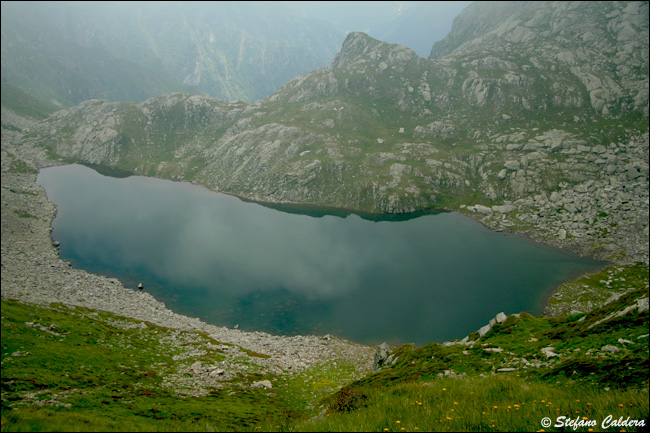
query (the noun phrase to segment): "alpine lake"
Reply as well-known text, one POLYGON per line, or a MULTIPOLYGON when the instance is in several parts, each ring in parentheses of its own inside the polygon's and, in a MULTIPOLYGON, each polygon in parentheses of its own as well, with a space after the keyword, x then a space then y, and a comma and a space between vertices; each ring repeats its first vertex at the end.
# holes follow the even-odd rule
POLYGON ((467 216, 454 212, 432 212, 413 215, 364 215, 337 209, 259 204, 215 192, 198 185, 139 176, 114 175, 77 164, 41 169, 37 180, 57 208, 51 237, 60 243, 60 256, 79 269, 120 279, 126 287, 137 291, 138 284, 174 311, 212 324, 283 335, 333 335, 366 344, 413 342, 418 345, 461 338, 483 326, 499 312, 540 314, 551 292, 562 282, 602 267, 604 263, 580 257, 512 235, 491 231, 467 216))

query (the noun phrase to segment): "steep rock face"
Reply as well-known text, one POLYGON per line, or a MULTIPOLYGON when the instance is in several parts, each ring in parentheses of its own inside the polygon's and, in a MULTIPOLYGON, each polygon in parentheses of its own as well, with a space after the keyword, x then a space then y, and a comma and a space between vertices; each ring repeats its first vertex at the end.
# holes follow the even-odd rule
MULTIPOLYGON (((527 73, 523 79, 535 77, 535 70, 540 71, 540 79, 553 79, 555 105, 565 105, 583 106, 580 93, 586 92, 593 109, 604 116, 612 114, 611 110, 629 109, 642 110, 646 117, 647 95, 646 77, 638 73, 649 65, 646 36, 648 32, 648 7, 638 2, 616 2, 594 5, 581 2, 540 3, 520 10, 503 21, 494 30, 463 45, 453 53, 457 56, 471 55, 479 50, 488 51, 502 58, 514 49, 520 64, 527 73), (583 86, 575 86, 571 81, 575 76, 583 86)), ((516 81, 521 78, 511 74, 508 79, 516 81)), ((511 68, 496 65, 502 70, 511 68)))
POLYGON ((430 52, 429 59, 436 59, 447 55, 464 43, 479 37, 494 29, 505 20, 520 9, 534 7, 536 2, 526 1, 509 2, 504 1, 490 2, 481 1, 473 3, 463 10, 455 19, 450 33, 443 39, 435 43, 430 52))
POLYGON ((46 146, 69 158, 114 165, 148 175, 196 181, 214 189, 262 201, 320 204, 374 212, 405 213, 436 206, 465 210, 497 229, 518 230, 604 258, 647 261, 648 139, 648 32, 646 3, 537 3, 512 14, 493 30, 457 48, 452 54, 437 60, 423 60, 404 47, 382 43, 360 33, 351 33, 331 65, 296 78, 265 100, 253 104, 225 103, 195 96, 171 95, 135 104, 93 101, 57 114, 34 128, 25 140, 46 146))

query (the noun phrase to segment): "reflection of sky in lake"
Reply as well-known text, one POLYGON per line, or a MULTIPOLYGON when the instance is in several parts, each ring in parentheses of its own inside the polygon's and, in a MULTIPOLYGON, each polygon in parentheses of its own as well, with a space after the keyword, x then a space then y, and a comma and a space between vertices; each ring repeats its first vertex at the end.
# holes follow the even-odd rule
POLYGON ((89 270, 146 282, 147 289, 163 298, 168 305, 217 324, 230 325, 237 323, 270 332, 302 333, 331 332, 362 341, 394 340, 423 342, 459 338, 479 328, 498 312, 512 313, 526 310, 536 314, 548 289, 578 272, 593 269, 594 263, 513 237, 491 232, 470 219, 456 213, 442 213, 399 222, 372 222, 353 215, 343 218, 328 215, 320 218, 284 213, 192 185, 142 177, 114 178, 105 177, 83 166, 45 168, 39 175, 39 183, 45 185, 48 195, 59 211, 54 223, 54 237, 61 241, 62 256, 89 270))

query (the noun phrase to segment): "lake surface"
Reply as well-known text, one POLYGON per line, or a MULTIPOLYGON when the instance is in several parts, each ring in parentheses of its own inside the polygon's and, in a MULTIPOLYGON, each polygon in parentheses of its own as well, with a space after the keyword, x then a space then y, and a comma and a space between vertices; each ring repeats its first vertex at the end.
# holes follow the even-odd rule
POLYGON ((200 186, 138 176, 108 177, 80 164, 42 169, 37 179, 59 210, 53 224, 53 238, 59 241, 61 256, 79 268, 120 279, 126 286, 135 289, 141 281, 146 290, 173 310, 217 325, 286 335, 331 334, 367 344, 415 342, 418 346, 462 337, 486 324, 497 312, 539 314, 551 290, 561 282, 604 265, 510 235, 493 232, 462 214, 448 212, 423 215, 416 218, 369 219, 353 214, 328 215, 327 209, 289 207, 286 212, 210 191, 200 186))

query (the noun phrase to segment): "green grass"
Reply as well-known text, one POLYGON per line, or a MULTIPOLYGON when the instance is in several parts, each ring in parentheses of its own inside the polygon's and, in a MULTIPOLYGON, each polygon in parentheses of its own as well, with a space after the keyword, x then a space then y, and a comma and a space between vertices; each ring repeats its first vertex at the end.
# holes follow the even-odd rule
MULTIPOLYGON (((182 368, 199 359, 205 364, 218 362, 225 358, 217 350, 189 360, 175 360, 174 355, 182 355, 184 351, 169 342, 170 336, 180 334, 175 331, 115 316, 79 308, 56 306, 52 309, 25 305, 15 301, 2 301, 2 430, 56 431, 67 425, 79 430, 204 430, 206 425, 215 430, 235 430, 267 420, 292 418, 294 413, 275 392, 261 388, 248 388, 251 381, 272 378, 258 369, 250 368, 251 374, 239 374, 215 387, 208 388, 206 395, 192 397, 175 391, 164 383, 173 381, 174 375, 188 376, 182 368)), ((186 347, 218 343, 201 334, 190 337, 197 342, 186 347)))
POLYGON ((14 155, 11 155, 13 158, 10 166, 6 172, 8 173, 29 174, 36 174, 37 170, 31 167, 26 163, 22 160, 14 157, 14 155))
MULTIPOLYGON (((647 270, 632 266, 605 273, 611 285, 622 278, 635 288, 609 304, 588 313, 553 318, 532 316, 526 313, 512 315, 481 338, 471 333, 472 344, 446 346, 432 343, 418 348, 411 344, 392 349, 398 358, 394 364, 356 380, 356 366, 344 361, 315 365, 296 373, 271 374, 253 362, 267 355, 244 350, 229 358, 230 368, 237 368, 237 374, 216 384, 183 381, 190 378, 187 367, 197 360, 210 366, 227 359, 228 348, 189 354, 210 344, 221 344, 205 334, 173 330, 102 312, 60 305, 41 307, 8 300, 2 300, 2 431, 444 431, 538 431, 543 417, 595 420, 594 431, 600 431, 606 416, 648 420, 648 310, 631 312, 617 318, 613 316, 647 295, 647 270), (272 389, 249 387, 258 380, 271 380, 272 389), (550 346, 560 357, 547 358, 541 350, 550 346), (602 350, 607 345, 618 347, 616 353, 602 350), (195 396, 189 391, 205 390, 195 396)), ((599 286, 601 277, 595 274, 581 283, 599 286)))
POLYGON ((296 431, 481 431, 539 431, 542 427, 540 423, 544 417, 552 418, 554 425, 560 415, 572 419, 585 417, 591 420, 597 420, 599 425, 607 415, 613 415, 617 420, 620 416, 643 420, 648 418, 647 393, 638 390, 608 391, 593 386, 577 387, 559 386, 541 382, 532 382, 520 377, 498 376, 489 376, 464 379, 445 378, 431 382, 405 383, 390 387, 364 387, 359 392, 366 396, 362 406, 354 410, 341 412, 333 411, 322 417, 300 423, 294 427, 296 431))
MULTIPOLYGON (((20 115, 36 119, 43 119, 47 117, 58 109, 52 105, 38 100, 29 95, 19 88, 8 83, 6 80, 2 79, 1 84, 1 102, 2 106, 7 108, 20 115)), ((14 126, 12 129, 17 130, 14 126)), ((3 128, 6 127, 3 123, 3 128)))
POLYGON ((554 293, 549 302, 549 307, 560 314, 570 314, 573 310, 586 311, 590 310, 592 305, 602 304, 614 295, 622 295, 633 288, 648 287, 648 267, 642 264, 638 264, 631 266, 610 266, 597 273, 564 283, 554 293))
MULTIPOLYGON (((641 287, 590 313, 556 318, 535 317, 528 314, 512 315, 502 324, 497 324, 483 337, 473 334, 474 344, 445 347, 434 343, 418 348, 409 344, 393 350, 399 361, 389 367, 367 376, 321 402, 328 414, 297 424, 295 431, 539 431, 542 418, 549 417, 555 426, 546 431, 569 430, 563 424, 569 420, 597 423, 577 430, 612 431, 601 424, 607 417, 642 420, 648 424, 648 311, 630 313, 599 324, 604 319, 647 296, 647 267, 645 275, 633 266, 627 272, 639 275, 639 280, 631 283, 641 287), (540 350, 550 346, 561 356, 547 359, 540 350), (606 345, 618 346, 619 352, 603 351, 606 345), (515 370, 499 372, 503 367, 515 370), (485 349, 502 349, 495 353, 485 349)), ((638 427, 625 427, 626 431, 646 430, 638 427)))

